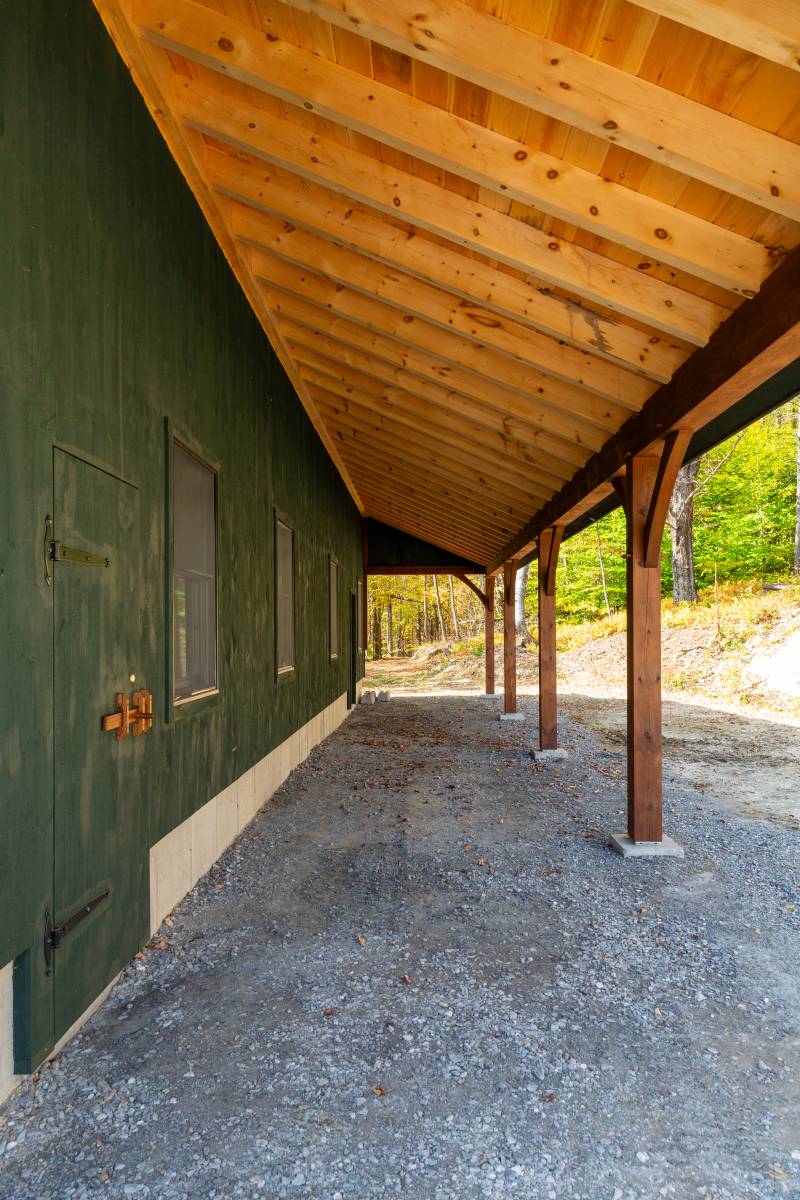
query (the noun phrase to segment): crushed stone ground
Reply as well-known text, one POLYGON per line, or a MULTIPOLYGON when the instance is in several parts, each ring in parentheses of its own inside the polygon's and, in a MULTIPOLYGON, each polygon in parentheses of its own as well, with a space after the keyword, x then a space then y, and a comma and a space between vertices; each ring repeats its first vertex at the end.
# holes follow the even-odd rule
POLYGON ((565 719, 561 738, 571 757, 558 767, 532 764, 535 704, 525 697, 526 723, 500 726, 496 698, 418 695, 355 710, 340 730, 310 756, 161 930, 166 947, 135 961, 83 1032, 4 1108, 0 1128, 0 1196, 6 1200, 114 1197, 168 1200, 226 1197, 344 1200, 406 1195, 417 1200, 466 1200, 503 1195, 523 1200, 775 1200, 800 1196, 800 843, 797 832, 733 814, 684 784, 667 785, 667 831, 685 846, 685 860, 623 861, 605 846, 608 833, 624 828, 624 757, 565 719))

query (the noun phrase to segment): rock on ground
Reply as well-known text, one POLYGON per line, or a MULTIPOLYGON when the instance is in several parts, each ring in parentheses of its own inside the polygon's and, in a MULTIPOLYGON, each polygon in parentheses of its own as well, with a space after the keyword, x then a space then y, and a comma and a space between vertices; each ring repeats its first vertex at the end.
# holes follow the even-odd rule
POLYGON ((624 759, 566 721, 560 739, 571 757, 541 769, 529 758, 536 722, 499 728, 491 699, 394 696, 391 704, 356 708, 344 726, 309 757, 159 933, 167 945, 135 961, 83 1032, 3 1110, 0 1127, 0 1196, 8 1200, 125 1197, 171 1200, 219 1197, 368 1200, 404 1194, 417 1200, 467 1200, 508 1195, 523 1200, 774 1200, 800 1196, 800 953, 797 833, 732 815, 688 788, 668 787, 667 830, 685 846, 685 860, 624 861, 606 847, 607 834, 624 826, 624 759))

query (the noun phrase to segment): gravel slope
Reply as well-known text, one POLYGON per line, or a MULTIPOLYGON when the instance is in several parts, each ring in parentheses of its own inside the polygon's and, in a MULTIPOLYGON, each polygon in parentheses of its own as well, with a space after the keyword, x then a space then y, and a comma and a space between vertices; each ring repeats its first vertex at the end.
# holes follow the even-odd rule
POLYGON ((524 1200, 776 1199, 800 1196, 800 962, 798 833, 732 815, 688 788, 669 787, 668 831, 686 847, 686 860, 624 862, 606 848, 606 834, 624 826, 624 759, 566 721, 563 739, 572 756, 561 767, 540 768, 527 757, 535 725, 500 726, 495 699, 419 696, 359 709, 291 778, 161 932, 166 948, 145 951, 80 1036, 5 1108, 0 1127, 0 1197, 44 1200, 80 1197, 269 1197, 366 1200, 398 1194, 426 1200, 511 1196, 524 1200))

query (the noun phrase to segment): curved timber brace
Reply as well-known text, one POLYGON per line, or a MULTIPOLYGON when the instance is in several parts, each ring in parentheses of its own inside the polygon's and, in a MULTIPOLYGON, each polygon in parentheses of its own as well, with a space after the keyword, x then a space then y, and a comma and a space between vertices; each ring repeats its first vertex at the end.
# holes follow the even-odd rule
POLYGON ((557 729, 556 640, 556 579, 558 556, 564 530, 563 526, 557 525, 542 532, 538 540, 538 630, 539 722, 540 750, 554 750, 558 748, 557 729))
POLYGON ((624 478, 616 477, 612 482, 623 501, 626 516, 627 684, 628 838, 633 843, 661 843, 663 839, 663 750, 661 704, 661 592, 660 547, 670 499, 692 432, 683 429, 667 434, 660 449, 629 458, 624 478))

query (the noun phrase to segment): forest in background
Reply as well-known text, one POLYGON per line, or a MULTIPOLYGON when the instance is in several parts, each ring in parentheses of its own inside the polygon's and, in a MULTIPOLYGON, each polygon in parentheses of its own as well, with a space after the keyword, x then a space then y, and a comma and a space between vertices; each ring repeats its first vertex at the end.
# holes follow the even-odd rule
MULTIPOLYGON (((722 584, 748 581, 779 582, 800 571, 800 397, 779 408, 682 469, 675 487, 662 549, 662 594, 679 603, 695 600, 698 593, 722 584)), ((475 595, 462 583, 447 576, 375 576, 369 579, 369 651, 371 658, 411 654, 421 644, 438 641, 453 644, 483 636, 483 608, 475 595)), ((584 623, 625 608, 625 520, 619 508, 563 544, 559 557, 557 581, 557 611, 560 622, 584 623)), ((517 633, 522 640, 536 624, 536 570, 519 571, 517 583, 517 633)), ((501 616, 500 588, 496 589, 497 617, 501 616)))

